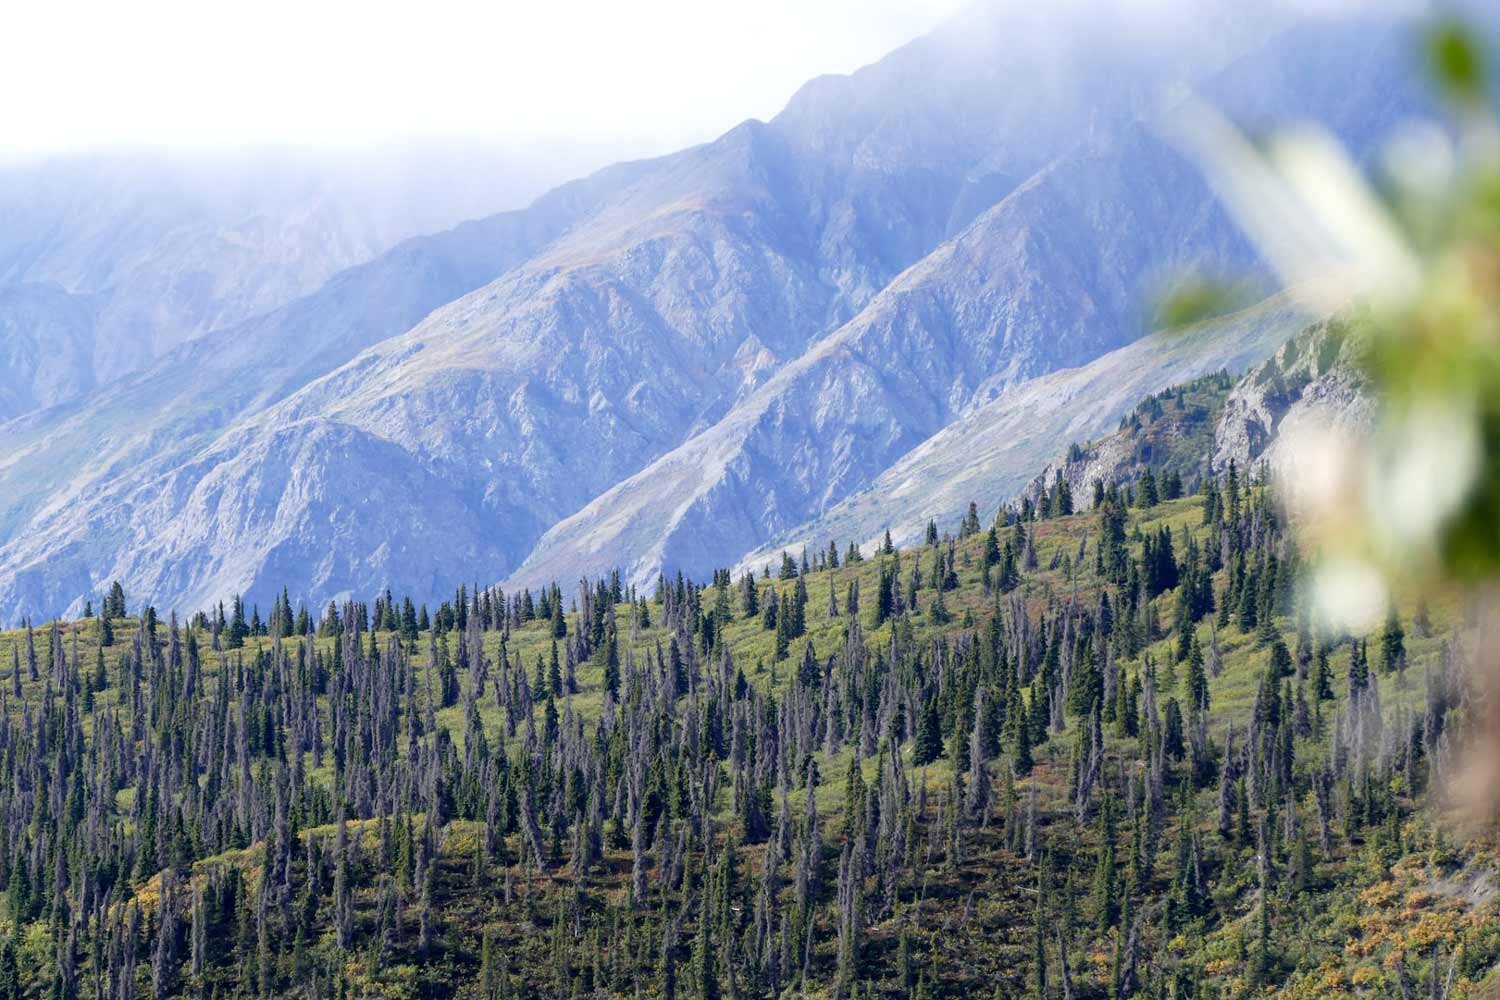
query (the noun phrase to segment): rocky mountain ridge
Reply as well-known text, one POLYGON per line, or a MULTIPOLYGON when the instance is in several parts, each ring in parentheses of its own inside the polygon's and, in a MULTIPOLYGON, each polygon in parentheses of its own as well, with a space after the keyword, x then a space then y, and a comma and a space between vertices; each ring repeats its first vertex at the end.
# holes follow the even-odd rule
POLYGON ((747 122, 706 146, 602 172, 527 209, 405 244, 274 313, 198 339, 105 391, 6 424, 0 478, 0 618, 76 606, 103 581, 121 577, 165 606, 190 607, 284 583, 318 606, 370 578, 425 599, 448 591, 458 570, 516 579, 598 571, 616 564, 703 574, 861 494, 904 457, 1006 394, 1129 345, 1148 331, 1150 294, 1183 268, 1253 270, 1253 255, 1191 166, 1141 116, 1183 80, 1247 114, 1314 113, 1357 146, 1416 102, 1384 57, 1402 37, 1389 21, 1365 24, 1359 59, 1308 67, 1305 57, 1336 29, 1315 24, 1265 46, 1239 10, 1213 10, 1197 28, 1212 41, 1121 58, 1111 36, 1130 29, 1128 10, 1073 20, 1056 11, 1018 7, 970 14, 851 77, 813 80, 771 123, 747 122))
POLYGON ((1275 475, 1293 474, 1294 448, 1304 431, 1360 437, 1373 424, 1375 403, 1362 368, 1367 341, 1345 320, 1333 320, 1292 341, 1240 380, 1225 402, 1215 429, 1211 469, 1221 473, 1232 461, 1242 470, 1259 470, 1275 475))
MULTIPOLYGON (((1033 379, 955 421, 892 464, 867 488, 848 497, 818 517, 775 538, 738 560, 738 569, 759 569, 785 551, 820 550, 833 540, 872 551, 888 531, 898 546, 921 540, 929 520, 951 529, 973 501, 990 513, 1021 495, 1043 467, 1051 478, 1050 458, 1064 452, 1068 444, 1105 436, 1143 397, 1222 370, 1242 371, 1272 355, 1303 322, 1296 311, 1277 299, 1247 311, 1182 333, 1157 333, 1081 366, 1033 379)), ((1080 477, 1074 493, 1089 482, 1080 477)))
MULTIPOLYGON (((888 523, 906 540, 926 524, 912 510, 946 515, 953 478, 1016 490, 1064 440, 1037 430, 1039 448, 998 468, 957 469, 942 461, 943 475, 907 481, 903 506, 883 507, 888 473, 912 458, 932 462, 924 443, 945 435, 973 411, 1055 369, 1083 366, 1147 332, 1149 291, 1192 269, 1252 270, 1255 260, 1199 174, 1147 121, 1057 159, 896 280, 861 313, 702 434, 618 484, 548 531, 508 582, 525 585, 624 567, 632 579, 646 580, 665 567, 702 574, 784 540, 841 525, 855 541, 867 541, 888 523)), ((1362 107, 1343 90, 1330 90, 1302 60, 1320 33, 1315 30, 1278 40, 1275 51, 1298 61, 1276 66, 1286 93, 1314 94, 1323 104, 1299 108, 1329 123, 1357 148, 1377 133, 1362 107)), ((1263 82, 1247 86, 1247 76, 1266 68, 1247 58, 1208 81, 1205 90, 1232 107, 1235 94, 1253 94, 1253 114, 1275 114, 1263 82)), ((1101 418, 1111 422, 1145 392, 1171 383, 1130 373, 1100 393, 1120 408, 1101 418)), ((1257 362, 1280 342, 1253 339, 1246 353, 1194 354, 1199 359, 1257 362)), ((1381 117, 1399 102, 1394 91, 1372 86, 1381 117)), ((1169 353, 1136 363, 1167 364, 1169 353)), ((1298 324, 1289 321, 1279 336, 1291 336, 1298 324)), ((1195 376, 1211 369, 1169 369, 1195 376)), ((1370 63, 1351 70, 1364 80, 1370 63)))

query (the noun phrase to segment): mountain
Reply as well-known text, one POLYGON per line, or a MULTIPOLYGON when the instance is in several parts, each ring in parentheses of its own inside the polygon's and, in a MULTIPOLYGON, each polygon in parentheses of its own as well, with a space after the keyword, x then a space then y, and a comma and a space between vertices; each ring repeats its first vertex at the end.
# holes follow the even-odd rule
POLYGON ((283 585, 318 605, 374 578, 423 600, 449 592, 456 572, 496 579, 634 562, 642 552, 693 572, 724 563, 841 503, 942 428, 1038 375, 1085 363, 1146 333, 1149 295, 1178 267, 1249 269, 1254 259, 1195 172, 1150 126, 1164 92, 1192 82, 1225 106, 1253 116, 1314 112, 1358 144, 1415 104, 1395 65, 1401 33, 1381 18, 1359 28, 1358 58, 1333 57, 1343 28, 1317 23, 1265 42, 1278 26, 1217 4, 1166 34, 1142 28, 1132 7, 1011 6, 977 9, 854 75, 812 80, 772 122, 747 122, 707 145, 601 174, 582 190, 473 230, 475 245, 439 256, 462 280, 409 279, 390 255, 335 277, 320 291, 245 325, 210 332, 116 387, 6 425, 0 476, 0 616, 72 606, 116 576, 170 606, 195 607, 240 592, 266 604, 283 585), (614 546, 553 560, 559 537, 605 537, 579 525, 627 494, 671 498, 669 469, 700 484, 694 510, 663 520, 661 502, 614 546), (699 526, 723 520, 732 528, 695 542, 699 526))
POLYGON ((535 196, 535 180, 523 165, 502 162, 492 150, 384 150, 379 156, 277 153, 229 155, 148 153, 57 157, 0 166, 0 395, 0 420, 82 397, 96 386, 147 366, 176 346, 212 330, 230 327, 312 293, 339 272, 375 257, 403 239, 442 228, 535 196))
POLYGON ((187 462, 222 437, 235 421, 275 403, 369 346, 410 327, 429 312, 510 269, 635 175, 638 165, 624 164, 559 188, 524 210, 458 226, 448 232, 409 239, 369 263, 342 272, 314 293, 250 321, 188 341, 142 371, 117 380, 86 397, 12 420, 0 428, 8 447, 0 458, 0 479, 6 486, 0 519, 5 540, 0 555, 12 572, 0 577, 0 589, 18 608, 67 604, 92 588, 100 561, 110 565, 127 540, 155 549, 141 511, 175 507, 197 469, 187 462))
MULTIPOLYGON (((1009 422, 984 408, 997 396, 1057 368, 1078 366, 1134 340, 1147 331, 1150 293, 1175 275, 1193 270, 1250 271, 1255 259, 1197 171, 1145 121, 1054 160, 881 292, 862 313, 778 374, 715 426, 619 484, 549 530, 508 583, 524 585, 597 573, 618 565, 639 582, 666 568, 703 574, 777 539, 803 538, 797 526, 812 521, 820 535, 866 541, 889 524, 909 540, 951 496, 954 481, 987 486, 992 501, 1008 496, 1078 429, 1101 430, 1143 394, 1171 383, 1148 366, 1161 363, 1177 377, 1260 360, 1277 345, 1276 335, 1247 344, 1203 345, 1198 369, 1176 369, 1172 354, 1126 352, 1065 411, 1052 407, 1054 386, 1042 381, 1016 403, 1037 412, 1035 420, 1009 422), (1026 453, 987 454, 968 445, 995 421, 1036 448, 1026 453), (904 471, 907 459, 934 470, 923 479, 904 471)), ((1338 51, 1327 25, 1296 29, 1205 81, 1204 91, 1213 101, 1253 119, 1311 114, 1358 150, 1368 148, 1418 100, 1398 85, 1404 73, 1390 25, 1369 31, 1371 45, 1344 64, 1308 60, 1313 50, 1338 51)))
POLYGON ((0 401, 0 420, 52 403, 78 398, 92 389, 97 381, 94 364, 96 310, 91 295, 71 295, 54 285, 25 283, 0 287, 0 401))

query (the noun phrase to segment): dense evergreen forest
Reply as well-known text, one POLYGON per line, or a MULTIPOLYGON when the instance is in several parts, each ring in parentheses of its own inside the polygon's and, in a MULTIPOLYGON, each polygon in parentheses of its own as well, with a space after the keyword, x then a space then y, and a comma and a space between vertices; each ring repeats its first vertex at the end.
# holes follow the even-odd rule
MULTIPOLYGON (((322 609, 228 606, 165 616, 116 584, 79 620, 38 624, 0 635, 0 1000, 22 997, 782 997, 1476 997, 1495 987, 1500 931, 1495 841, 1442 824, 1439 789, 1474 714, 1462 664, 1475 630, 1458 603, 1437 594, 1398 606, 1370 636, 1320 634, 1299 595, 1298 550, 1270 490, 1235 471, 1189 483, 1174 464, 1075 497, 1061 478, 991 518, 973 505, 918 549, 860 552, 845 541, 739 576, 724 570, 705 583, 663 578, 648 594, 604 578, 515 593, 467 585, 436 609, 392 595, 322 609)), ((1171 395, 1134 416, 1135 430, 1171 415, 1171 395)))

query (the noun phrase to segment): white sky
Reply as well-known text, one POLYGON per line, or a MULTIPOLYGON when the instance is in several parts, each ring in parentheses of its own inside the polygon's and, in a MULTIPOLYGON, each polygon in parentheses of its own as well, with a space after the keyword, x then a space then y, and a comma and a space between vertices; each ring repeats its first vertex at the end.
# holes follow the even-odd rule
POLYGON ((136 0, 17 0, 0 6, 0 158, 120 148, 210 149, 280 145, 346 147, 422 138, 464 139, 546 147, 576 145, 640 156, 711 138, 746 117, 770 117, 804 80, 821 73, 851 71, 931 28, 960 7, 960 0, 639 0, 553 0, 545 3, 358 0, 136 0))

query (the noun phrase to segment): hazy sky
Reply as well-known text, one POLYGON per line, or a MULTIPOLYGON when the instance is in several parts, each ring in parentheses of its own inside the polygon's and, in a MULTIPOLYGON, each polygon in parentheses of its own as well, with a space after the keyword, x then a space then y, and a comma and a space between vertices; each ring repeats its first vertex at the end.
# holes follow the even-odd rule
POLYGON ((853 70, 926 30, 960 7, 959 0, 644 0, 632 3, 561 0, 522 2, 256 0, 252 3, 211 0, 99 0, 24 0, 8 6, 0 44, 0 157, 127 147, 190 149, 275 145, 350 146, 413 138, 493 139, 505 143, 590 146, 632 155, 666 150, 712 137, 745 117, 769 117, 811 75, 853 70))

